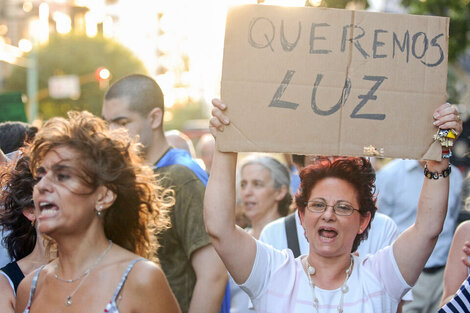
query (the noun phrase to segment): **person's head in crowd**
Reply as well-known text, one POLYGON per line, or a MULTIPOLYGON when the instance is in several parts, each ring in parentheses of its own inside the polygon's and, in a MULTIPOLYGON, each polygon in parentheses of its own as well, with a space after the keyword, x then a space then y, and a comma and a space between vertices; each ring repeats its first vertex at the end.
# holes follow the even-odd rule
MULTIPOLYGON (((361 241, 367 238, 371 223, 370 222, 373 218, 377 210, 375 194, 375 173, 369 161, 365 158, 342 157, 334 158, 319 157, 310 165, 306 167, 300 172, 301 184, 298 192, 295 196, 295 204, 300 213, 301 220, 303 220, 307 206, 311 206, 313 209, 326 205, 325 199, 319 199, 309 200, 314 189, 320 182, 324 182, 329 178, 337 179, 347 185, 346 187, 352 191, 354 200, 357 202, 358 206, 355 210, 364 218, 370 217, 366 227, 358 234, 356 230, 352 230, 358 235, 355 236, 351 252, 356 251, 361 241)), ((340 211, 344 208, 345 212, 353 208, 351 203, 344 202, 337 204, 336 210, 340 211)))
POLYGON ((289 191, 290 185, 290 175, 287 167, 274 158, 269 156, 250 156, 245 159, 240 167, 240 195, 246 217, 250 220, 255 236, 258 229, 260 231, 268 223, 280 217, 287 215, 292 201, 292 197, 289 191))
POLYGON ((192 158, 196 158, 196 155, 194 146, 191 140, 187 135, 180 131, 175 129, 164 132, 166 133, 165 134, 165 135, 170 145, 178 149, 182 149, 187 151, 191 156, 192 158))
POLYGON ((55 255, 55 243, 49 240, 47 245, 42 234, 36 230, 36 219, 32 197, 35 181, 30 169, 30 160, 28 147, 21 147, 18 156, 0 168, 0 185, 3 189, 0 193, 0 201, 2 209, 0 211, 0 226, 3 235, 2 244, 6 249, 11 262, 1 268, 0 283, 2 290, 0 294, 0 312, 14 312, 16 304, 16 293, 23 278, 41 266, 51 261, 51 256, 55 255))
POLYGON ((6 122, 0 123, 0 148, 4 154, 8 154, 13 152, 17 150, 21 147, 28 143, 32 142, 39 128, 30 125, 26 123, 17 121, 10 121, 6 122))
POLYGON ((212 166, 212 162, 215 149, 215 141, 212 135, 210 134, 204 134, 199 140, 196 146, 196 153, 197 157, 201 158, 205 166, 206 173, 210 173, 210 170, 212 166))
POLYGON ((102 117, 108 122, 111 129, 123 127, 127 129, 131 138, 137 139, 142 145, 144 156, 149 162, 155 162, 150 154, 162 154, 151 151, 159 146, 164 146, 165 151, 168 144, 163 130, 164 104, 164 98, 163 93, 156 81, 146 75, 134 74, 122 78, 111 85, 105 94, 102 109, 102 117))
POLYGON ((33 188, 35 181, 30 170, 30 159, 26 149, 17 161, 9 163, 8 166, 3 167, 0 174, 0 184, 3 190, 0 194, 0 198, 3 208, 0 212, 0 225, 4 234, 3 242, 11 259, 19 260, 30 254, 34 249, 37 239, 37 235, 35 227, 34 203, 32 198, 33 188))
POLYGON ((172 199, 155 184, 153 172, 149 167, 143 166, 141 158, 137 154, 137 144, 131 142, 126 132, 120 129, 109 131, 105 122, 87 112, 69 112, 69 119, 53 118, 45 123, 32 145, 31 166, 34 175, 38 181, 34 189, 34 198, 39 225, 38 229, 53 238, 83 227, 98 227, 94 231, 103 232, 107 238, 123 248, 153 260, 157 245, 155 231, 167 228, 166 209, 172 203, 172 199), (85 220, 94 221, 89 224, 82 224, 85 220))

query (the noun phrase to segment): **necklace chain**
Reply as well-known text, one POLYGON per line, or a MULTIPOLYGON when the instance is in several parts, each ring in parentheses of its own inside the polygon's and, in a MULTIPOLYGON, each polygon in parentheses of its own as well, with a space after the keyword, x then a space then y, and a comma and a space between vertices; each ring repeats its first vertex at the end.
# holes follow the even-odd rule
MULTIPOLYGON (((315 274, 316 270, 313 266, 311 266, 308 260, 308 257, 306 257, 307 276, 312 292, 313 300, 313 304, 316 312, 319 313, 319 301, 315 293, 315 285, 311 277, 311 276, 315 274)), ((337 309, 338 313, 342 313, 343 311, 343 306, 344 296, 349 290, 348 286, 347 285, 347 281, 351 274, 351 272, 354 262, 353 256, 351 254, 350 256, 350 264, 348 268, 345 272, 346 273, 346 277, 342 286, 341 287, 341 294, 340 301, 337 307, 337 309)))
POLYGON ((64 279, 59 277, 57 273, 59 262, 56 264, 54 272, 54 276, 57 280, 68 283, 72 283, 81 279, 80 283, 77 286, 71 293, 67 298, 65 304, 66 306, 70 306, 72 303, 72 298, 82 285, 85 280, 89 275, 94 268, 95 268, 108 252, 111 248, 113 244, 111 240, 109 240, 109 244, 108 246, 103 252, 96 260, 93 264, 93 265, 77 278, 68 280, 69 279, 64 279))

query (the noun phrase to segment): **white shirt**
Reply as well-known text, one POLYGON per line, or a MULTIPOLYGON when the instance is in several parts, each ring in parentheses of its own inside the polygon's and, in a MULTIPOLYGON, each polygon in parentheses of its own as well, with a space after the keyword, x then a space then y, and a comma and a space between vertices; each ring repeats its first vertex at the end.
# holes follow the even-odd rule
MULTIPOLYGON (((314 312, 312 291, 301 262, 301 257, 294 259, 292 252, 288 249, 281 251, 257 241, 257 251, 255 261, 250 275, 245 283, 240 286, 250 297, 254 305, 256 312, 261 313, 308 313, 314 312)), ((369 255, 364 259, 354 256, 354 265, 352 273, 347 282, 349 290, 345 295, 343 305, 344 313, 395 313, 402 297, 410 288, 400 273, 393 254, 392 246, 388 246, 373 255, 369 255)), ((319 313, 337 313, 337 307, 340 301, 341 293, 340 288, 333 290, 324 290, 316 287, 315 292, 319 302, 319 313)))

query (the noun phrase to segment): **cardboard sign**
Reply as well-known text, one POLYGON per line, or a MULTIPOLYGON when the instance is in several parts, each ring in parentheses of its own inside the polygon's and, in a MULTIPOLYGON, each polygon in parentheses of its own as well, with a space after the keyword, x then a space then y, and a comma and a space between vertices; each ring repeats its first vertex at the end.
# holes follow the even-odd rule
POLYGON ((433 138, 438 129, 432 125, 432 114, 435 108, 446 102, 447 59, 449 19, 445 18, 306 7, 300 8, 263 5, 245 5, 232 8, 227 15, 221 91, 222 101, 228 105, 227 114, 232 122, 217 139, 218 150, 227 151, 276 152, 321 155, 375 156, 441 160, 441 147, 433 138))

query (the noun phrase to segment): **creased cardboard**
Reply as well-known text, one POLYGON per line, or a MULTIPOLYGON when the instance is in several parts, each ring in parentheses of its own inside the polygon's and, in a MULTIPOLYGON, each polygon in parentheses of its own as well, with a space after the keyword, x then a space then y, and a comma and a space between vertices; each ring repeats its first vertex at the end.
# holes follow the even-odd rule
POLYGON ((441 160, 440 145, 432 138, 437 130, 432 124, 432 114, 435 108, 446 101, 447 58, 449 18, 304 7, 300 8, 261 5, 245 5, 232 8, 227 15, 221 91, 222 101, 228 105, 227 113, 232 123, 218 136, 217 145, 221 151, 281 152, 320 155, 375 155, 384 157, 441 160))

